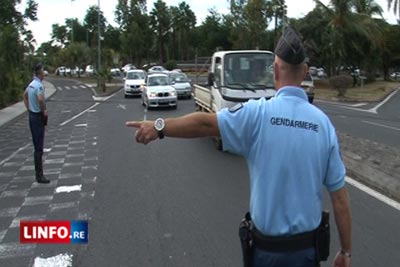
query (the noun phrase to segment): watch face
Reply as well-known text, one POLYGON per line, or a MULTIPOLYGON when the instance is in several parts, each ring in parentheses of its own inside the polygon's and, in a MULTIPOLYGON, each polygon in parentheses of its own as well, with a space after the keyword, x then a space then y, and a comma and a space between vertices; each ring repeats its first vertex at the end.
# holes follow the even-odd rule
POLYGON ((165 123, 163 119, 157 119, 155 122, 155 127, 157 131, 159 131, 163 130, 163 129, 165 125, 165 123))

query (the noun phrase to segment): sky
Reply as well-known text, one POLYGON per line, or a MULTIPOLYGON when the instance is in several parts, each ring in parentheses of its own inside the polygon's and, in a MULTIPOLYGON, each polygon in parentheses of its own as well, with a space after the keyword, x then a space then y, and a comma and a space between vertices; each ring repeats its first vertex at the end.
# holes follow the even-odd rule
MULTIPOLYGON (((52 25, 56 23, 64 26, 66 18, 76 18, 82 23, 85 16, 86 12, 90 6, 97 5, 100 1, 100 8, 104 14, 108 22, 114 26, 118 26, 114 21, 114 13, 118 0, 35 0, 38 4, 38 21, 28 23, 28 28, 32 31, 37 43, 37 47, 44 42, 50 41, 52 29, 52 25)), ((228 0, 186 0, 185 2, 189 5, 196 15, 198 25, 202 22, 208 14, 209 9, 214 8, 220 13, 225 14, 229 12, 229 7, 228 0)), ((293 18, 299 18, 303 17, 315 7, 314 0, 285 0, 288 7, 288 17, 293 18)), ((387 10, 387 0, 375 0, 382 8, 384 12, 384 17, 389 23, 396 24, 397 20, 392 10, 390 11, 387 10)), ((176 6, 184 0, 163 0, 169 6, 176 6)), ((147 0, 147 10, 151 11, 156 0, 147 0)), ((26 6, 26 0, 21 0, 20 11, 26 6)), ((321 0, 325 4, 329 4, 329 0, 321 0)))

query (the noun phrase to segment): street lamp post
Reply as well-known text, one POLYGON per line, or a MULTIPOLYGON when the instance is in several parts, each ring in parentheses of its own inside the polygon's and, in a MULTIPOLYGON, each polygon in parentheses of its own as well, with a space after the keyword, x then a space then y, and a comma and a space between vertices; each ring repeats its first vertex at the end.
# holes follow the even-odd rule
POLYGON ((100 71, 101 67, 101 41, 100 37, 101 39, 100 28, 100 0, 98 0, 98 71, 100 71))

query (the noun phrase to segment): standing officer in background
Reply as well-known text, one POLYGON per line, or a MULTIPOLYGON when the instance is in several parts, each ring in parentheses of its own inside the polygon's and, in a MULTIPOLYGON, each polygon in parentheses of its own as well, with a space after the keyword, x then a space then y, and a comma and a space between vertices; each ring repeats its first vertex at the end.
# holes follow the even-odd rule
POLYGON ((46 179, 43 173, 43 159, 42 161, 44 142, 45 127, 47 124, 48 114, 46 109, 45 98, 45 90, 42 81, 44 78, 44 70, 42 64, 39 63, 35 66, 34 71, 34 77, 33 79, 26 89, 24 95, 24 103, 29 113, 29 124, 32 136, 34 147, 34 155, 35 175, 37 183, 49 183, 50 181, 46 179))
MULTIPOLYGON (((216 114, 200 113, 193 113, 179 118, 159 119, 155 121, 127 122, 126 126, 138 128, 135 135, 137 142, 146 144, 153 140, 166 136, 173 137, 191 138, 209 136, 217 136, 222 138, 224 150, 243 156, 247 161, 250 177, 250 212, 252 220, 253 251, 251 257, 253 266, 301 267, 318 266, 321 257, 315 237, 321 223, 322 199, 323 186, 327 187, 332 204, 341 247, 335 257, 333 267, 350 267, 351 248, 351 218, 348 198, 345 186, 345 168, 341 158, 339 146, 335 130, 327 116, 320 110, 309 103, 306 94, 300 85, 307 71, 304 48, 298 33, 290 26, 280 39, 275 50, 274 73, 275 86, 278 91, 275 97, 269 100, 264 99, 252 100, 229 109, 224 109, 216 114)), ((324 249, 330 249, 328 244, 324 249)))

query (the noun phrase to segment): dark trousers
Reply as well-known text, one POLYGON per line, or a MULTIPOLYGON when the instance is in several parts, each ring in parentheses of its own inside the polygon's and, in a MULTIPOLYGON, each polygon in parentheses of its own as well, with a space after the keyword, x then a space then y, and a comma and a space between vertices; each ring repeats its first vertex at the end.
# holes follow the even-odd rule
POLYGON ((44 145, 45 123, 45 119, 42 113, 39 113, 29 112, 29 123, 32 136, 32 138, 34 146, 34 162, 36 175, 36 179, 42 179, 43 175, 43 163, 42 158, 44 145))
POLYGON ((255 248, 254 250, 253 263, 253 267, 311 267, 320 266, 316 263, 315 252, 315 248, 311 248, 303 250, 290 252, 271 252, 265 251, 261 249, 255 248))
POLYGON ((34 145, 34 151, 35 155, 39 155, 41 156, 43 154, 45 130, 44 117, 42 113, 39 113, 29 112, 29 124, 32 136, 32 140, 34 145))

